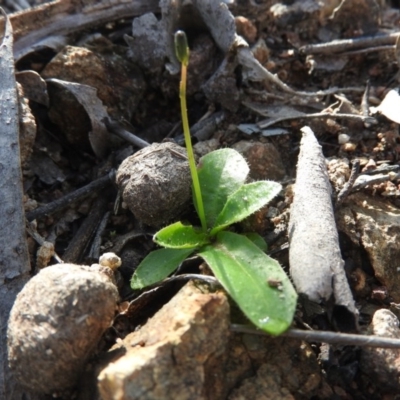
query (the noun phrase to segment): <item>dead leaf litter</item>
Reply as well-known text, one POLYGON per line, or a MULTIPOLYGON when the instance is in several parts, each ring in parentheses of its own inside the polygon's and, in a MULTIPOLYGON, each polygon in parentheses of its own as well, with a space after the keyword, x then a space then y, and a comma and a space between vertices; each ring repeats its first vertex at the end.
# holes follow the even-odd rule
MULTIPOLYGON (((177 276, 142 293, 132 291, 128 283, 137 264, 155 247, 151 239, 155 229, 178 219, 194 222, 188 165, 182 139, 179 102, 179 65, 174 52, 172 35, 178 28, 187 31, 191 51, 188 74, 188 110, 197 157, 219 148, 234 147, 248 160, 251 180, 269 179, 279 181, 285 189, 271 204, 234 229, 258 231, 268 242, 269 250, 291 276, 298 291, 304 294, 292 328, 314 331, 341 331, 399 340, 399 270, 400 146, 399 123, 399 39, 400 9, 396 2, 368 0, 316 1, 188 0, 83 1, 59 0, 50 3, 21 1, 0 2, 9 14, 14 36, 8 30, 2 41, 2 138, 1 191, 10 194, 2 203, 3 276, 0 295, 7 298, 0 311, 2 332, 17 293, 28 282, 15 303, 8 328, 11 369, 23 386, 22 390, 7 374, 0 379, 0 398, 10 393, 40 393, 68 397, 73 392, 81 399, 164 399, 168 398, 209 399, 320 398, 375 399, 396 394, 400 386, 398 349, 359 347, 314 339, 262 338, 248 331, 230 332, 230 323, 243 324, 242 316, 232 304, 229 318, 229 303, 216 285, 186 283, 177 276), (98 265, 101 254, 114 252, 101 261, 112 265, 106 286, 111 295, 100 295, 87 283, 83 294, 74 285, 91 269, 73 264, 98 265), (315 148, 304 165, 305 142, 311 131, 315 148), (43 356, 37 369, 23 367, 38 353, 43 356), (26 314, 32 326, 22 328, 17 319, 26 314), (42 277, 57 270, 50 285, 42 277), (72 316, 82 322, 82 329, 70 323, 72 316), (54 358, 63 358, 63 363, 48 367, 54 358), (70 335, 60 346, 60 332, 70 335), (117 286, 121 303, 117 312, 117 286), (65 278, 75 281, 63 287, 65 278), (9 182, 22 182, 23 189, 9 182), (10 51, 14 39, 14 60, 10 51)), ((181 264, 179 275, 208 273, 195 257, 181 264)), ((6 350, 6 336, 0 336, 3 356, 6 350)), ((279 286, 272 276, 269 284, 279 286)))

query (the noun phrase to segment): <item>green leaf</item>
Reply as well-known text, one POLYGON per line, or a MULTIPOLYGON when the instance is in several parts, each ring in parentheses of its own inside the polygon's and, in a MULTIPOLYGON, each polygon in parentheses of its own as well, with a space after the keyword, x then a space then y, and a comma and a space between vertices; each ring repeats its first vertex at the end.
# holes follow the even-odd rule
POLYGON ((159 249, 148 254, 139 265, 131 279, 131 289, 141 289, 162 280, 172 273, 195 249, 159 249))
POLYGON ((280 191, 282 187, 279 183, 271 181, 259 181, 243 185, 239 189, 229 196, 223 209, 217 218, 214 226, 210 234, 212 235, 232 224, 240 221, 247 217, 264 206, 274 198, 280 191))
POLYGON ((231 232, 223 231, 217 234, 215 243, 206 246, 199 254, 207 263, 214 273, 218 280, 248 318, 258 327, 276 336, 288 329, 292 321, 296 306, 297 295, 289 279, 277 261, 272 259, 264 253, 246 237, 231 232))
POLYGON ((243 236, 245 236, 254 244, 261 250, 264 252, 267 252, 268 248, 268 246, 266 242, 262 236, 257 233, 253 232, 245 232, 247 233, 242 233, 243 236))
POLYGON ((209 242, 207 234, 200 230, 195 228, 190 225, 184 225, 180 222, 177 222, 162 229, 155 234, 153 240, 158 244, 166 248, 183 249, 195 248, 206 244, 209 242))
POLYGON ((210 227, 214 226, 215 220, 222 210, 229 196, 243 185, 249 172, 249 168, 245 160, 236 150, 226 148, 211 152, 200 159, 200 163, 198 169, 198 173, 207 224, 210 227))

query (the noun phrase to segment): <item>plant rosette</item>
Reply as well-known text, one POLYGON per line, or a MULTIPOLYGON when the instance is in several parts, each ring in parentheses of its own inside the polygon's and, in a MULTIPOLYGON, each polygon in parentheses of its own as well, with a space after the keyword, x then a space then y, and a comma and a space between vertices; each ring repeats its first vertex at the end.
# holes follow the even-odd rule
POLYGON ((131 288, 142 289, 167 277, 189 256, 196 252, 206 262, 223 287, 251 322, 261 329, 276 336, 288 329, 292 321, 296 306, 297 295, 289 279, 277 261, 269 257, 265 252, 267 243, 257 234, 240 235, 227 230, 231 225, 241 221, 264 206, 281 191, 281 184, 270 181, 262 181, 245 183, 250 169, 245 160, 237 151, 227 148, 211 152, 200 159, 200 165, 196 167, 191 140, 187 114, 186 95, 186 81, 189 52, 186 35, 182 30, 175 33, 175 45, 176 55, 181 64, 180 98, 183 128, 192 181, 193 201, 201 223, 201 228, 176 222, 162 229, 155 234, 153 240, 163 248, 152 252, 140 263, 131 280, 131 288))
MULTIPOLYGON (((244 158, 234 149, 227 148, 214 151, 202 157, 197 170, 201 196, 206 222, 205 229, 177 222, 158 231, 152 239, 163 248, 152 252, 140 263, 131 280, 131 288, 142 289, 167 277, 189 256, 196 254, 206 262, 222 286, 252 323, 259 328, 273 335, 278 335, 289 328, 296 308, 297 294, 288 277, 278 262, 265 254, 266 244, 258 234, 241 235, 227 230, 231 225, 241 221, 270 202, 281 191, 281 184, 271 181, 259 181, 245 184, 249 171, 248 166, 244 158)), ((199 212, 198 196, 193 195, 196 211, 199 212)))

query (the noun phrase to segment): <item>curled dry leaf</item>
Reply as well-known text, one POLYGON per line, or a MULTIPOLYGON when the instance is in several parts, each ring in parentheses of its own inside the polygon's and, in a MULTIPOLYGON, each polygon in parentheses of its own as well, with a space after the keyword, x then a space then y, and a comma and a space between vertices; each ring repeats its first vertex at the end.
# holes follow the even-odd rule
MULTIPOLYGON (((158 0, 136 0, 132 1, 120 0, 101 0, 94 2, 91 0, 84 0, 77 2, 74 0, 63 0, 45 3, 21 13, 14 13, 10 16, 15 32, 16 43, 14 50, 15 59, 18 60, 44 45, 53 47, 62 41, 69 35, 75 32, 90 28, 105 21, 112 21, 139 15, 152 11, 156 12, 158 8, 158 0)), ((3 30, 3 25, 0 21, 0 29, 3 30)))
POLYGON ((331 197, 331 188, 327 171, 326 163, 319 144, 312 131, 309 127, 304 127, 302 131, 303 135, 301 142, 300 152, 298 161, 293 203, 291 207, 289 229, 289 251, 290 273, 297 291, 307 296, 311 301, 318 302, 334 300, 333 314, 332 316, 339 329, 352 330, 356 328, 356 320, 357 312, 344 270, 344 262, 341 256, 331 197))
MULTIPOLYGON (((69 82, 53 78, 47 80, 47 82, 56 86, 68 90, 76 99, 86 112, 90 120, 91 130, 89 133, 89 138, 91 146, 95 154, 99 157, 105 157, 109 144, 109 135, 106 127, 103 121, 104 118, 108 118, 108 114, 103 104, 97 96, 97 90, 91 86, 69 82)), ((60 92, 58 92, 58 99, 62 103, 62 96, 60 92)), ((57 107, 60 113, 62 105, 61 103, 57 107)), ((63 127, 68 130, 68 125, 63 127)), ((53 95, 57 95, 55 91, 53 95)))
POLYGON ((400 125, 400 116, 398 111, 400 107, 400 99, 399 88, 397 88, 389 91, 378 107, 371 107, 373 112, 379 112, 392 121, 400 125))
POLYGON ((146 85, 144 78, 138 67, 126 58, 125 49, 112 43, 105 36, 98 35, 87 39, 83 44, 87 47, 77 46, 66 46, 49 62, 40 75, 45 79, 54 78, 69 82, 84 84, 97 89, 97 96, 106 107, 110 116, 117 120, 122 117, 130 120, 142 98, 146 85))

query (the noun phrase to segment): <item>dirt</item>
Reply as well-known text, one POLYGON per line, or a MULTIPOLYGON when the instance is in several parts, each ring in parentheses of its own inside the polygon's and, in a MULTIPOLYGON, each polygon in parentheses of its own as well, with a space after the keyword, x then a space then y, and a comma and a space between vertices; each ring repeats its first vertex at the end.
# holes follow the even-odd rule
MULTIPOLYGON (((16 60, 17 78, 25 95, 20 98, 21 158, 26 213, 53 202, 110 173, 149 150, 120 131, 134 134, 144 141, 168 148, 183 144, 179 100, 179 76, 168 46, 162 44, 162 32, 182 27, 187 31, 191 52, 188 74, 188 110, 197 156, 216 148, 234 147, 248 160, 252 180, 269 179, 279 181, 285 189, 270 205, 252 216, 236 230, 255 230, 267 240, 271 254, 288 270, 287 230, 302 126, 311 127, 323 149, 333 190, 333 203, 349 178, 354 160, 360 160, 362 174, 355 182, 353 192, 336 205, 335 214, 346 273, 359 313, 359 332, 375 331, 374 325, 369 328, 376 310, 390 310, 399 317, 400 296, 398 286, 400 180, 398 116, 388 108, 399 107, 399 96, 392 92, 390 105, 382 103, 389 90, 398 88, 398 46, 395 40, 356 46, 345 42, 340 49, 317 50, 309 45, 343 39, 374 37, 377 33, 398 32, 400 12, 397 2, 378 2, 374 0, 318 1, 233 1, 222 14, 232 13, 236 17, 214 29, 209 26, 222 15, 210 12, 210 22, 204 17, 203 10, 185 8, 181 16, 171 22, 165 18, 168 1, 163 0, 154 17, 137 17, 132 27, 132 18, 106 21, 69 34, 66 41, 48 44, 16 60), (228 49, 223 48, 236 32, 245 40, 228 49), (247 49, 260 64, 249 63, 247 49), (267 77, 259 65, 280 81, 267 77), (374 114, 372 107, 381 105, 380 112, 374 114), (35 71, 29 77, 17 74, 35 71)), ((131 192, 131 205, 126 205, 126 194, 117 185, 122 178, 112 179, 106 186, 31 221, 27 237, 32 277, 46 266, 61 260, 86 265, 97 263, 99 255, 111 250, 123 259, 117 278, 121 306, 139 297, 129 286, 129 281, 137 265, 154 246, 151 237, 155 228, 177 218, 197 223, 189 198, 188 176, 179 169, 187 166, 184 151, 170 150, 156 159, 146 158, 150 171, 136 170, 144 184, 152 169, 158 169, 160 182, 147 191, 145 185, 138 192, 152 194, 139 201, 131 192), (50 255, 43 257, 44 247, 50 248, 50 255), (161 199, 158 192, 165 185, 172 190, 163 190, 161 199), (165 211, 166 200, 172 202, 165 211)), ((239 399, 260 398, 367 399, 394 398, 400 387, 397 353, 388 349, 380 351, 384 360, 374 365, 376 354, 359 348, 279 339, 279 351, 266 339, 252 352, 248 337, 232 333, 224 342, 227 351, 214 362, 226 364, 226 370, 205 366, 205 370, 227 375, 237 356, 247 368, 234 367, 229 383, 213 380, 220 398, 239 399), (385 385, 386 360, 396 360, 390 370, 391 384, 385 385), (306 375, 291 357, 294 353, 305 363, 306 375)), ((99 346, 100 359, 111 346, 142 326, 176 295, 183 285, 174 283, 145 293, 126 313, 120 311, 99 346)), ((307 307, 300 303, 294 327, 334 330, 324 305, 316 312, 308 313, 307 307)), ((199 260, 188 260, 179 271, 197 273, 204 269, 199 260)), ((198 384, 195 398, 218 398, 198 384)), ((232 322, 243 320, 232 304, 232 322)))

